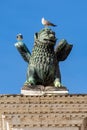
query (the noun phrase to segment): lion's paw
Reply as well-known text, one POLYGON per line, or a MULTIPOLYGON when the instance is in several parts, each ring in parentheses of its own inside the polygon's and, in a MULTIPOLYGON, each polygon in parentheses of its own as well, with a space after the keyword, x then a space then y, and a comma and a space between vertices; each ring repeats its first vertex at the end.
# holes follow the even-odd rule
POLYGON ((55 79, 54 84, 55 87, 61 87, 62 86, 58 79, 55 79))

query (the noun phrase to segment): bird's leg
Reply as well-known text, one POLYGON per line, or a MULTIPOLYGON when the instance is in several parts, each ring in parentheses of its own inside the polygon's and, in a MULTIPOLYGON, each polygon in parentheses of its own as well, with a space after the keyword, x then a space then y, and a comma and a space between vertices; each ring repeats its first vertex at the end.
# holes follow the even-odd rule
POLYGON ((49 29, 49 26, 45 25, 45 29, 49 29))

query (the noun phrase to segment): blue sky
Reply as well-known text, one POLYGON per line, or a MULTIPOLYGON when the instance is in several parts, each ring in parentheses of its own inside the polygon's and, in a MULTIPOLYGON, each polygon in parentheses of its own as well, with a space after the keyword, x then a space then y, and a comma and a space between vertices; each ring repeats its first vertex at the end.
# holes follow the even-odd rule
POLYGON ((41 23, 41 19, 43 16, 47 19, 58 25, 57 27, 51 29, 56 32, 56 36, 58 39, 57 43, 63 38, 67 40, 68 42, 73 44, 73 48, 72 51, 66 60, 62 62, 60 62, 60 67, 62 79, 62 84, 66 86, 69 90, 69 93, 87 93, 87 40, 87 0, 43 0, 45 1, 39 0, 0 0, 0 94, 20 94, 20 91, 26 79, 27 63, 23 60, 18 52, 15 47, 14 44, 16 41, 16 36, 18 33, 22 33, 24 37, 24 41, 31 52, 33 47, 34 41, 34 33, 39 31, 44 27, 41 23))

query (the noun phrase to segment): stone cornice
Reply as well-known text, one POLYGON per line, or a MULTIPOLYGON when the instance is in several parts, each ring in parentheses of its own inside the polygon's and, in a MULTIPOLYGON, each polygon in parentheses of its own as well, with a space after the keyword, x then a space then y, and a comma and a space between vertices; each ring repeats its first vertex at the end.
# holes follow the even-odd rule
POLYGON ((85 124, 85 128, 87 128, 87 94, 69 94, 65 95, 47 95, 39 96, 13 95, 0 95, 0 128, 1 126, 2 130, 5 130, 5 128, 8 121, 9 125, 9 129, 13 127, 15 128, 36 127, 64 127, 62 126, 69 127, 71 126, 76 127, 83 127, 83 123, 84 125, 85 124), (85 123, 84 123, 84 120, 86 120, 85 123), (4 125, 4 126, 2 125, 3 123, 4 125))

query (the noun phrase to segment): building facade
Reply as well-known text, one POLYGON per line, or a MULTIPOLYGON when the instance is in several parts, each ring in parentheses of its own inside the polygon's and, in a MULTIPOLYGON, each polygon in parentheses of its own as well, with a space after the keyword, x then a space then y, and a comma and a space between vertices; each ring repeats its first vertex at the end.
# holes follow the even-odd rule
POLYGON ((71 94, 63 95, 44 95, 34 96, 24 95, 20 94, 22 95, 0 95, 0 130, 87 130, 87 95, 85 94, 75 94, 69 95, 71 94))

